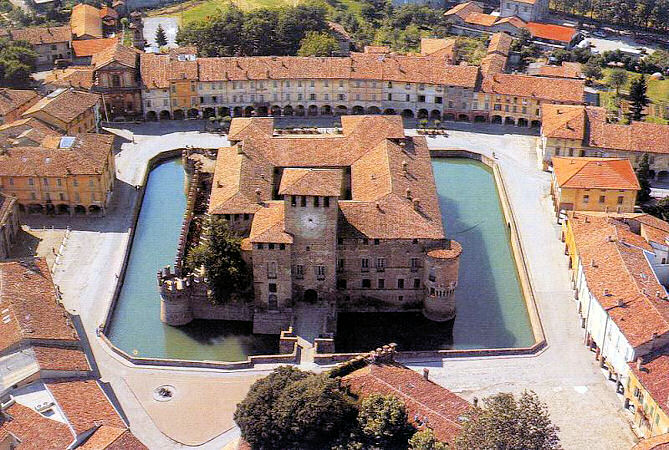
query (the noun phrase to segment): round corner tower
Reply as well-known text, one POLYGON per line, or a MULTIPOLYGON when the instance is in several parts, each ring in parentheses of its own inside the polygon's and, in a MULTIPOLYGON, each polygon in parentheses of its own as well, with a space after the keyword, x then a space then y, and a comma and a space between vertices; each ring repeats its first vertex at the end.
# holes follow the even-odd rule
POLYGON ((424 277, 425 295, 423 309, 423 314, 429 319, 435 321, 447 321, 452 319, 456 316, 455 290, 458 284, 459 261, 462 251, 462 247, 458 242, 451 240, 446 248, 429 250, 425 258, 425 268, 424 277))
POLYGON ((193 316, 191 306, 191 290, 187 279, 178 277, 170 273, 170 268, 166 267, 163 271, 159 271, 157 275, 161 301, 161 321, 172 326, 179 326, 187 324, 193 320, 193 316))

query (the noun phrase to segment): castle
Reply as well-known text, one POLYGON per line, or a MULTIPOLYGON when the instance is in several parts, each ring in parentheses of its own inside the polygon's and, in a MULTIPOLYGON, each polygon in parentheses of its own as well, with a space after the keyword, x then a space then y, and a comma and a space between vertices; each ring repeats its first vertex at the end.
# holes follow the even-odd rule
MULTIPOLYGON (((422 310, 429 319, 444 321, 455 317, 454 292, 457 286, 461 245, 445 237, 429 152, 425 138, 405 136, 400 116, 342 116, 342 132, 307 136, 276 134, 272 118, 237 118, 232 121, 229 136, 230 146, 218 150, 210 197, 208 213, 225 219, 231 228, 244 237, 241 251, 253 270, 254 301, 251 315, 255 325, 269 316, 276 318, 274 327, 285 329, 290 325, 290 310, 299 302, 330 304, 335 310, 362 311, 372 302, 383 311, 422 310)), ((167 324, 182 325, 199 316, 201 300, 193 308, 193 297, 202 296, 202 279, 192 276, 183 278, 166 270, 157 277, 161 287, 162 317, 167 324)))

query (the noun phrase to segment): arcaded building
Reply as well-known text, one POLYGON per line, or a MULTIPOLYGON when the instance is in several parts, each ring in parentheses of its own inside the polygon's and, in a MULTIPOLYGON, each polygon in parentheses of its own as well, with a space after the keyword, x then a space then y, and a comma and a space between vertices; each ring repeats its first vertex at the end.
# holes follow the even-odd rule
POLYGON ((255 307, 269 311, 282 311, 299 301, 336 303, 340 310, 365 310, 365 304, 385 305, 383 311, 422 309, 429 318, 447 320, 455 316, 454 291, 457 285, 461 245, 446 238, 426 138, 405 136, 400 116, 342 116, 342 133, 310 135, 286 135, 275 132, 272 118, 239 118, 233 120, 229 135, 230 147, 219 149, 208 212, 228 220, 232 228, 247 238, 243 246, 247 259, 252 262, 255 307))

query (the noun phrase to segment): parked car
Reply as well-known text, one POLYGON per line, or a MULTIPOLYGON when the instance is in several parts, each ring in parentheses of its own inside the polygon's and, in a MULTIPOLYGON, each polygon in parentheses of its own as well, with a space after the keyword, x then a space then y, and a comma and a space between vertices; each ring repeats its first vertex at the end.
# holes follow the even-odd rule
POLYGON ((595 36, 601 38, 605 38, 609 35, 607 33, 601 30, 597 30, 592 33, 594 37, 595 36))

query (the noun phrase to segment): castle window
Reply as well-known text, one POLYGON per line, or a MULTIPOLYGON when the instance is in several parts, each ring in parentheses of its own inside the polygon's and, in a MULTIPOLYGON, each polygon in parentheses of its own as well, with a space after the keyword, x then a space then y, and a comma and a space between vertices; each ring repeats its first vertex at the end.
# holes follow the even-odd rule
POLYGON ((301 207, 306 207, 306 196, 301 196, 301 207))
POLYGON ((243 215, 243 219, 246 221, 250 220, 249 219, 249 215, 250 214, 246 213, 243 215))
POLYGON ((328 197, 324 197, 323 202, 323 206, 327 208, 330 206, 330 198, 328 197))
POLYGON ((624 200, 624 196, 618 196, 617 200, 617 204, 620 205, 622 205, 624 200))
POLYGON ((297 202, 297 197, 294 195, 292 195, 291 198, 291 206, 294 207, 296 206, 297 202))
POLYGON ((367 238, 363 238, 362 241, 363 245, 368 245, 368 240, 367 238))
POLYGON ((417 272, 419 267, 419 259, 414 257, 415 258, 411 258, 411 272, 417 272))
POLYGON ((605 195, 604 197, 603 195, 599 197, 599 203, 605 203, 605 195))
POLYGON ((318 196, 314 196, 314 198, 313 203, 314 207, 319 207, 319 198, 318 196))
POLYGON ((428 277, 429 281, 434 282, 436 281, 436 276, 434 270, 435 269, 430 269, 430 271, 428 277))
POLYGON ((269 283, 268 290, 269 288, 269 292, 274 293, 278 292, 277 291, 277 284, 275 283, 269 283))
POLYGON ((303 265, 296 265, 295 268, 294 274, 296 279, 303 279, 304 267, 303 265))
POLYGON ((267 267, 267 278, 273 279, 277 277, 277 263, 274 261, 269 261, 267 267))
POLYGON ((400 289, 404 289, 404 280, 403 278, 399 278, 398 280, 397 278, 397 288, 400 289))
POLYGON ((318 280, 323 280, 325 279, 326 269, 324 265, 317 265, 315 268, 315 270, 316 276, 318 280))
POLYGON ((264 244, 261 243, 257 244, 257 248, 258 250, 262 250, 263 249, 263 245, 264 244))
POLYGON ((229 214, 225 214, 224 217, 224 219, 229 221, 230 220, 230 216, 229 214))
POLYGON ((344 269, 345 264, 345 260, 343 259, 338 259, 337 262, 337 271, 343 271, 344 269))
POLYGON ((420 280, 419 278, 415 278, 413 284, 414 289, 419 289, 420 287, 420 280))
POLYGON ((361 261, 361 271, 364 272, 368 272, 369 270, 369 259, 367 258, 362 258, 361 261))
POLYGON ((385 258, 381 257, 378 257, 376 261, 376 268, 378 272, 383 272, 385 269, 385 258))
POLYGON ((371 287, 371 283, 370 279, 362 279, 362 288, 369 288, 371 287))
POLYGON ((399 297, 398 295, 398 302, 403 302, 404 298, 401 294, 399 297))
POLYGON ((378 289, 385 289, 385 279, 378 279, 378 289))
POLYGON ((347 287, 347 281, 344 279, 338 279, 337 282, 337 288, 340 289, 346 289, 347 287))
POLYGON ((432 288, 430 288, 430 294, 431 296, 435 296, 435 290, 432 286, 432 288))
POLYGON ((268 249, 271 250, 273 250, 275 247, 274 243, 269 243, 268 245, 268 249))
POLYGON ((279 249, 281 250, 285 250, 285 244, 281 243, 283 244, 279 244, 279 249))
POLYGON ((374 239, 374 245, 379 245, 380 241, 379 239, 374 239))
POLYGON ((274 294, 270 294, 268 297, 268 308, 271 310, 277 310, 278 308, 278 303, 277 296, 274 294))
POLYGON ((343 245, 344 243, 344 239, 342 238, 338 238, 338 245, 343 245))
POLYGON ((418 244, 418 239, 413 239, 412 243, 414 244, 418 244))

